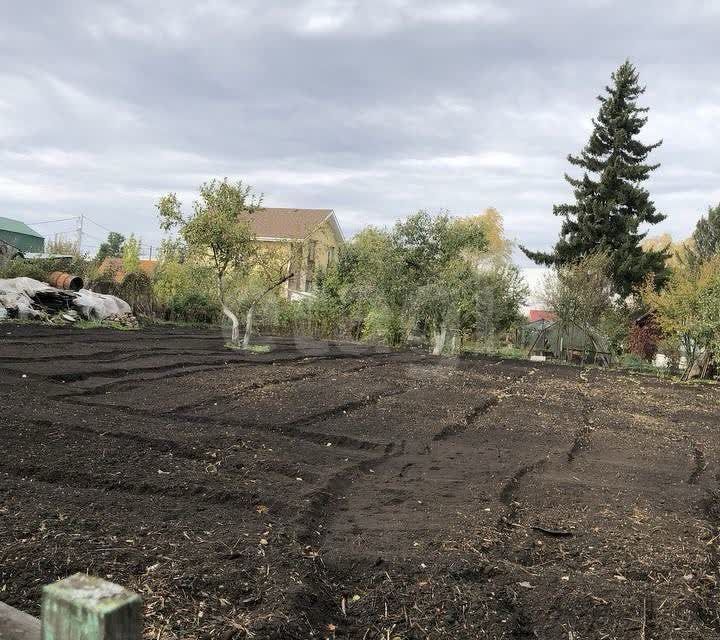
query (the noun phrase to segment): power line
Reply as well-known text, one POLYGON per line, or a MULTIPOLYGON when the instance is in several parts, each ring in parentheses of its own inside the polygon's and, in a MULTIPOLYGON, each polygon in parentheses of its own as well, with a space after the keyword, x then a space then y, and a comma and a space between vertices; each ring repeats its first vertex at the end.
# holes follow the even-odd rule
POLYGON ((66 229, 54 230, 50 233, 53 235, 59 235, 74 234, 76 233, 76 229, 72 228, 74 229, 66 229))
POLYGON ((30 224, 35 225, 48 224, 58 222, 63 222, 68 221, 75 220, 79 217, 77 216, 73 217, 54 220, 50 220, 37 222, 31 222, 27 224, 30 224))
POLYGON ((86 220, 107 231, 110 233, 114 232, 113 231, 107 227, 99 223, 98 223, 91 219, 86 216, 85 215, 85 220, 86 220))

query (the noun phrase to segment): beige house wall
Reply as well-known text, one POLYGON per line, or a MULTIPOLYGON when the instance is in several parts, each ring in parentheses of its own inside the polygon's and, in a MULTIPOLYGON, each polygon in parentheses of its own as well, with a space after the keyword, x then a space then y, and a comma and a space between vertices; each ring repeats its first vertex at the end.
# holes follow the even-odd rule
POLYGON ((337 260, 339 249, 342 242, 334 232, 330 223, 326 221, 321 225, 306 239, 268 238, 257 238, 266 250, 277 252, 288 265, 288 270, 295 274, 293 278, 285 283, 284 292, 287 297, 291 297, 293 293, 305 293, 311 291, 314 273, 319 269, 325 269, 337 260))

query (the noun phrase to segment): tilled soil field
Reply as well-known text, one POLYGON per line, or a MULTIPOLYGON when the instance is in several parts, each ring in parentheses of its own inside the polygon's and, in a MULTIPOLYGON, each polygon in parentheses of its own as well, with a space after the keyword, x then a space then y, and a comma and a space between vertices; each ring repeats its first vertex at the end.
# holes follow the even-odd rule
POLYGON ((0 600, 37 615, 41 585, 83 570, 131 587, 145 597, 147 638, 392 638, 720 639, 720 392, 711 386, 676 385, 617 373, 485 358, 447 359, 347 344, 271 338, 272 352, 261 354, 227 351, 218 333, 166 328, 131 332, 74 330, 0 324, 0 600))

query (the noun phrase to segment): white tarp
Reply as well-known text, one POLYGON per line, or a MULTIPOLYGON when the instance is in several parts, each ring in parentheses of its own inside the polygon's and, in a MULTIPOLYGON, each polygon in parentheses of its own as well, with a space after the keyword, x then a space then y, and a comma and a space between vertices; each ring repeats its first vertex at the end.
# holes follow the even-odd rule
POLYGON ((29 297, 34 296, 38 291, 45 290, 51 291, 55 289, 48 284, 26 277, 18 277, 9 279, 0 279, 0 296, 4 293, 22 293, 29 297))
POLYGON ((43 313, 32 308, 33 298, 39 293, 51 295, 55 293, 68 299, 70 307, 76 309, 81 316, 87 319, 97 319, 101 320, 109 316, 130 314, 132 310, 129 304, 123 300, 111 295, 96 293, 86 289, 82 289, 78 292, 59 290, 45 283, 25 277, 8 279, 0 279, 0 306, 6 309, 10 308, 18 310, 18 316, 22 319, 43 317, 43 313))
POLYGON ((82 289, 78 291, 73 303, 74 308, 84 317, 88 319, 103 319, 112 315, 121 315, 130 314, 132 310, 129 304, 120 298, 111 295, 96 293, 86 289, 82 289))
POLYGON ((17 309, 19 319, 28 319, 41 318, 44 314, 32 308, 32 298, 38 291, 52 289, 48 284, 26 277, 8 279, 0 279, 0 305, 5 309, 17 309))

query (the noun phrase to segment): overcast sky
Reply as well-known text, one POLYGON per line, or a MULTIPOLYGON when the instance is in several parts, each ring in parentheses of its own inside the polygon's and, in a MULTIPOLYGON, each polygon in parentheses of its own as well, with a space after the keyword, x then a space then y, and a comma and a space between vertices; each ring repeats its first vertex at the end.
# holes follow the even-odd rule
MULTIPOLYGON (((551 205, 571 195, 563 177, 568 152, 577 152, 586 141, 598 104, 595 98, 626 56, 637 65, 651 111, 644 141, 665 140, 654 159, 662 163, 649 186, 657 205, 669 218, 658 230, 685 236, 710 203, 720 202, 720 103, 719 64, 720 2, 497 1, 423 0, 221 0, 185 2, 178 0, 0 1, 0 214, 36 223, 84 213, 105 227, 138 234, 150 245, 160 240, 153 204, 161 193, 175 191, 188 204, 198 183, 213 177, 241 178, 265 194, 266 205, 334 208, 348 236, 367 223, 385 224, 421 208, 468 215, 494 205, 505 217, 508 234, 533 248, 551 246, 560 223, 551 214, 551 205)), ((85 245, 91 250, 107 232, 90 223, 85 245)), ((73 227, 68 222, 36 227, 50 235, 73 227)))

